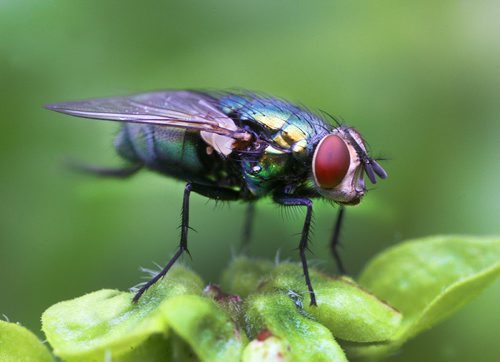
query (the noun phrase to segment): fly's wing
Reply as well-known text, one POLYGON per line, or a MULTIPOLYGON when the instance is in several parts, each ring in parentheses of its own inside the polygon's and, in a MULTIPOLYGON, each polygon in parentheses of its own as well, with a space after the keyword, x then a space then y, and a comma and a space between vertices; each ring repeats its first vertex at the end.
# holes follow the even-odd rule
POLYGON ((203 93, 191 91, 159 91, 128 96, 93 99, 80 101, 59 103, 47 105, 47 109, 79 117, 115 121, 147 124, 196 130, 200 131, 201 138, 221 154, 226 155, 231 154, 235 140, 250 140, 251 134, 237 127, 233 120, 214 106, 214 99, 203 93))

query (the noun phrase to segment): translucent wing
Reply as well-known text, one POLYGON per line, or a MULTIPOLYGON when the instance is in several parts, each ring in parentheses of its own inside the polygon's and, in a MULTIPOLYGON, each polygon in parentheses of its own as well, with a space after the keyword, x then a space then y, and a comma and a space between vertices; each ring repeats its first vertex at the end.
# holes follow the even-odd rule
POLYGON ((251 137, 250 133, 237 127, 233 120, 215 107, 213 98, 201 92, 189 91, 159 91, 128 96, 93 99, 80 101, 59 103, 47 105, 47 109, 79 117, 124 122, 138 123, 181 128, 199 130, 201 137, 221 154, 227 155, 231 152, 235 140, 247 140, 251 137))

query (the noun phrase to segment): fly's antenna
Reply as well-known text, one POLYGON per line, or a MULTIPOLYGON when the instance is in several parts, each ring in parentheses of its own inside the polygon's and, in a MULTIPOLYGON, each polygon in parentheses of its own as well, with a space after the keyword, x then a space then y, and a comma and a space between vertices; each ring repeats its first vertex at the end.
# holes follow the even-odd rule
POLYGON ((387 178, 387 173, 378 162, 374 159, 369 157, 366 151, 364 151, 358 143, 350 133, 348 128, 345 129, 345 134, 351 143, 364 166, 364 169, 369 179, 372 184, 376 184, 377 182, 376 175, 382 179, 387 178))

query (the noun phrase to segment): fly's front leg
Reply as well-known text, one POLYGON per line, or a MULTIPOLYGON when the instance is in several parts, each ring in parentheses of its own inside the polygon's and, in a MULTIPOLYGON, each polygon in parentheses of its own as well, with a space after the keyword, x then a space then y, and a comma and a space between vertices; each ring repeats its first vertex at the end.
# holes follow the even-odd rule
POLYGON ((164 277, 180 256, 185 252, 189 253, 187 243, 187 239, 189 227, 189 201, 191 192, 195 192, 212 199, 221 200, 235 200, 239 198, 239 193, 233 190, 198 184, 191 183, 187 183, 185 187, 182 206, 181 227, 181 235, 178 249, 174 255, 163 269, 143 286, 138 291, 133 298, 133 302, 136 303, 144 293, 145 291, 159 280, 164 277))
POLYGON ((330 244, 331 252, 336 262, 338 269, 341 274, 345 274, 346 273, 338 251, 338 247, 340 244, 340 232, 344 217, 345 208, 341 205, 339 208, 333 234, 330 244))
POLYGON ((311 200, 307 198, 300 198, 284 195, 282 196, 275 196, 274 200, 278 203, 285 206, 306 206, 307 208, 306 215, 302 231, 301 239, 299 245, 299 252, 301 260, 306 284, 308 288, 310 296, 310 304, 316 306, 316 297, 312 285, 309 274, 307 261, 305 253, 308 247, 308 241, 311 222, 312 214, 312 208, 313 204, 311 200))

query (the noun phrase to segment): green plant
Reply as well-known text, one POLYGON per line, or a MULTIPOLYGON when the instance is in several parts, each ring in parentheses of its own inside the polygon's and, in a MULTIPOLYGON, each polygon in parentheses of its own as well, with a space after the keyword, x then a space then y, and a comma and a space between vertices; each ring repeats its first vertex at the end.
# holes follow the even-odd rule
MULTIPOLYGON (((357 358, 381 358, 424 330, 430 328, 468 302, 497 277, 500 270, 500 239, 453 236, 439 236, 405 242, 385 251, 368 263, 357 282, 345 277, 331 277, 313 269, 311 275, 317 295, 318 307, 310 307, 300 266, 290 263, 274 264, 270 262, 239 257, 224 271, 220 286, 205 287, 200 277, 185 267, 178 266, 144 295, 137 305, 131 303, 132 293, 112 290, 100 290, 69 301, 60 302, 46 310, 42 317, 42 327, 55 355, 66 361, 189 361, 193 360, 210 361, 344 361, 357 358)), ((4 353, 15 355, 15 347, 34 345, 47 361, 51 359, 44 347, 33 344, 33 336, 21 327, 4 322, 0 324, 0 346, 8 345, 4 353)))

